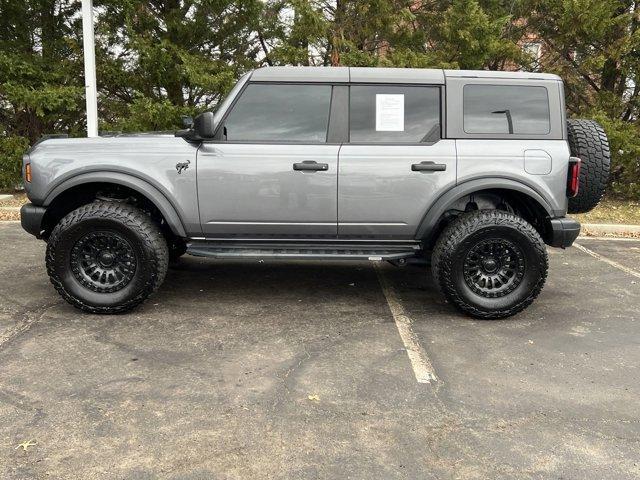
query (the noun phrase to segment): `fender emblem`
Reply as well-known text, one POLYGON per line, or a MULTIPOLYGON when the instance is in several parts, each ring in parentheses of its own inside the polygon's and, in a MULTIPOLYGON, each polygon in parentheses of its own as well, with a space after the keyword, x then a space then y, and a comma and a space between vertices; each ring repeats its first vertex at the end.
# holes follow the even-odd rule
POLYGON ((176 169, 178 174, 180 174, 185 170, 189 168, 190 162, 191 161, 187 160, 184 162, 180 162, 176 164, 176 169))

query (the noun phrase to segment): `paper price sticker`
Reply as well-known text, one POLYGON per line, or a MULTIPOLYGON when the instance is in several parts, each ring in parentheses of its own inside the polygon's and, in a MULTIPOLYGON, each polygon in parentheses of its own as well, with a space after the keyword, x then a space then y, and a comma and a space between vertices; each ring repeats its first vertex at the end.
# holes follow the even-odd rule
POLYGON ((396 131, 400 132, 404 131, 404 94, 376 94, 376 131, 396 131))

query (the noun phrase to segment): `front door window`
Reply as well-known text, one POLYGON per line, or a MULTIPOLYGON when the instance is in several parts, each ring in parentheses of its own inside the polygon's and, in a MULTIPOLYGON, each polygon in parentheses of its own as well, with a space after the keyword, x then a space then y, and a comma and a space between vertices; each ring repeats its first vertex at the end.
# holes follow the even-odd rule
POLYGON ((224 122, 223 138, 228 141, 239 142, 277 142, 326 143, 331 97, 331 85, 277 84, 249 84, 224 122))

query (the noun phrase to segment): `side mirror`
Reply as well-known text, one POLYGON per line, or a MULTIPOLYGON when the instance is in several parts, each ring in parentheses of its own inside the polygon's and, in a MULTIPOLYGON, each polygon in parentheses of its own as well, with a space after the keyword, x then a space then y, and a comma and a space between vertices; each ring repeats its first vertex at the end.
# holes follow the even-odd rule
POLYGON ((205 112, 194 118, 193 124, 193 131, 198 138, 205 139, 213 138, 215 132, 216 126, 214 120, 214 116, 212 112, 205 112))

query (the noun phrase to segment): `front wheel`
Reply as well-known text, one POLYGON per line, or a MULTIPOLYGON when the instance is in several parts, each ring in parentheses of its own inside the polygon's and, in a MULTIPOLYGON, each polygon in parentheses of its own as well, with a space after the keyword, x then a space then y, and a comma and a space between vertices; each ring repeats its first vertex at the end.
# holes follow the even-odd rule
POLYGON ((86 312, 112 314, 130 310, 142 302, 160 286, 166 274, 169 254, 166 242, 159 228, 150 217, 140 210, 128 204, 113 202, 94 202, 77 209, 65 216, 54 229, 49 237, 46 254, 47 271, 54 288, 72 305, 86 312))
POLYGON ((437 241, 432 258, 432 271, 435 282, 445 297, 459 309, 475 318, 490 319, 505 318, 520 312, 533 302, 540 292, 545 282, 548 269, 548 260, 545 245, 537 231, 527 222, 518 216, 500 210, 485 210, 466 213, 460 216, 445 229, 437 241))

